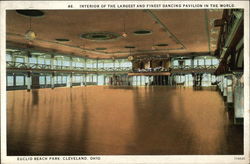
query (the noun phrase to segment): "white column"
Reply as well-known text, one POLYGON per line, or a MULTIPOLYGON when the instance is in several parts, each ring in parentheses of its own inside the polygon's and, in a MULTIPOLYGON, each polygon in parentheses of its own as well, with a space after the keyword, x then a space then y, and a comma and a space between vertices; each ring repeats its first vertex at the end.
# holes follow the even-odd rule
POLYGON ((227 78, 225 76, 223 79, 223 96, 227 96, 227 78))
POLYGON ((227 103, 233 103, 233 99, 232 84, 232 80, 231 75, 229 78, 228 76, 227 83, 227 103))
POLYGON ((87 84, 87 74, 85 72, 84 77, 85 75, 84 82, 85 87, 87 84))
POLYGON ((54 89, 55 87, 55 73, 52 73, 51 78, 51 88, 54 89))
POLYGON ((51 69, 54 69, 54 56, 55 55, 51 54, 51 64, 50 62, 51 66, 51 69))
POLYGON ((81 77, 81 84, 79 85, 83 86, 83 80, 84 76, 82 74, 81 77))
POLYGON ((69 65, 70 68, 68 69, 72 70, 73 68, 73 63, 72 65, 73 61, 73 59, 74 58, 70 57, 70 63, 69 61, 70 67, 69 65))
POLYGON ((242 119, 243 121, 244 115, 244 84, 243 75, 240 77, 233 77, 236 78, 236 82, 233 84, 235 85, 234 90, 234 114, 235 118, 234 119, 235 124, 237 124, 239 119, 242 119))
POLYGON ((73 74, 71 73, 69 78, 70 78, 69 82, 70 80, 70 87, 72 87, 73 79, 73 74))
POLYGON ((27 86, 27 90, 30 90, 31 88, 31 73, 29 71, 28 73, 26 81, 27 80, 26 82, 27 86))

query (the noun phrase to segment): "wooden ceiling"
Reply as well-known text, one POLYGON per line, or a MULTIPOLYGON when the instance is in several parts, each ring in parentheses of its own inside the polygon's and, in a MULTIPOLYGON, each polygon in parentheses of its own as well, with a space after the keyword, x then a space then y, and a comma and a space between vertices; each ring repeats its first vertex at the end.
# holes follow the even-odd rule
MULTIPOLYGON (((31 29, 37 34, 37 38, 31 44, 38 49, 43 49, 70 54, 78 56, 87 56, 91 58, 99 58, 126 57, 131 54, 134 55, 182 54, 195 53, 212 53, 215 51, 219 32, 219 27, 213 27, 214 20, 222 18, 222 10, 210 10, 171 9, 167 10, 43 10, 44 16, 31 18, 31 29), (109 32, 121 35, 125 31, 128 37, 119 37, 115 39, 99 41, 95 41, 81 38, 80 35, 86 33, 105 32, 109 32), (148 30, 153 33, 144 35, 137 35, 133 33, 138 30, 148 30), (55 40, 57 38, 66 38, 70 40, 69 42, 59 42, 55 40), (153 46, 157 44, 166 44, 169 46, 153 46), (126 46, 135 46, 133 49, 123 48, 126 46), (106 50, 98 50, 98 48, 106 48, 106 50)), ((29 28, 29 24, 30 18, 26 16, 21 15, 14 10, 8 10, 6 17, 7 45, 26 47, 28 41, 24 39, 24 34, 29 28)))

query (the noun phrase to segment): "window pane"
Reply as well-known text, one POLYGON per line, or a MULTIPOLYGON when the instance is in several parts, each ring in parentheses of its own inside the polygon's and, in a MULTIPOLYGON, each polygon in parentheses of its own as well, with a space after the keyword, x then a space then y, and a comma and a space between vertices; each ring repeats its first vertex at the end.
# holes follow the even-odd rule
POLYGON ((63 76, 62 79, 62 83, 65 84, 67 83, 67 76, 63 76))
POLYGON ((113 63, 104 63, 104 68, 112 68, 113 67, 113 63))
POLYGON ((187 60, 185 60, 185 65, 190 66, 191 64, 191 60, 189 59, 187 60))
POLYGON ((72 79, 73 83, 80 83, 81 81, 81 76, 73 76, 72 79))
POLYGON ((37 61, 35 57, 31 57, 30 59, 29 57, 29 63, 33 63, 33 64, 37 63, 37 61))
POLYGON ((100 63, 100 60, 98 63, 98 68, 103 68, 104 66, 103 62, 100 63))
POLYGON ((76 67, 83 67, 83 64, 79 62, 77 62, 76 65, 76 67))
POLYGON ((86 82, 92 82, 92 76, 88 74, 86 78, 86 82))
POLYGON ((38 64, 45 64, 44 59, 42 58, 38 58, 38 64))
POLYGON ((116 61, 114 66, 116 67, 114 68, 118 68, 119 67, 119 63, 120 62, 116 61))
POLYGON ((219 60, 217 59, 212 59, 212 60, 213 65, 218 65, 219 64, 219 60))
POLYGON ((45 62, 46 65, 50 65, 51 63, 50 59, 46 59, 45 62))
POLYGON ((93 68, 96 68, 97 67, 97 63, 95 61, 93 64, 93 68))
POLYGON ((98 75, 98 85, 104 85, 104 75, 98 75))
POLYGON ((87 68, 92 68, 92 64, 91 63, 87 63, 86 67, 87 65, 87 68))
POLYGON ((14 86, 14 77, 12 76, 7 76, 7 86, 14 86))
POLYGON ((61 76, 57 76, 57 84, 61 84, 62 82, 62 77, 61 76))
POLYGON ((16 85, 19 86, 23 86, 24 84, 24 76, 16 76, 16 85))
POLYGON ((51 84, 51 77, 50 76, 46 76, 46 84, 51 84))
POLYGON ((133 83, 132 85, 136 85, 136 76, 132 76, 134 77, 132 79, 133 83))
POLYGON ((12 61, 12 56, 10 54, 6 54, 6 61, 12 61))
POLYGON ((39 82, 41 85, 45 85, 45 76, 39 76, 39 82))
POLYGON ((204 59, 198 59, 198 65, 204 65, 204 59))
POLYGON ((97 75, 93 75, 93 82, 97 82, 97 75))
POLYGON ((173 66, 178 66, 178 60, 174 60, 173 62, 173 66))
POLYGON ((62 66, 62 61, 61 60, 57 60, 56 63, 56 65, 61 66, 62 66))
POLYGON ((132 67, 132 63, 130 62, 121 62, 120 65, 122 67, 132 67))
POLYGON ((212 61, 211 63, 212 59, 205 59, 205 65, 209 66, 210 64, 211 66, 212 61))
POLYGON ((63 61, 63 66, 70 66, 70 62, 68 61, 63 61))
POLYGON ((16 58, 16 62, 23 63, 24 63, 24 58, 18 57, 16 58))

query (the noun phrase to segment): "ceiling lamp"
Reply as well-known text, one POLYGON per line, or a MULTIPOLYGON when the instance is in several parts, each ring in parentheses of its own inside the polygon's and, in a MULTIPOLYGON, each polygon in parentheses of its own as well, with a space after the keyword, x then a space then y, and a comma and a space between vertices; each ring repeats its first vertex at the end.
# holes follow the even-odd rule
POLYGON ((31 16, 30 19, 29 30, 27 30, 27 32, 25 34, 25 39, 31 41, 35 39, 36 37, 36 33, 35 32, 31 30, 31 16))
POLYGON ((135 58, 132 56, 128 56, 128 60, 131 61, 135 58))
POLYGON ((123 32, 122 35, 124 38, 127 37, 127 33, 125 32, 123 32))
POLYGON ((128 36, 125 29, 126 28, 125 23, 125 15, 123 18, 123 29, 122 36, 125 38, 128 36))
POLYGON ((35 31, 34 33, 32 30, 28 30, 25 34, 25 39, 30 41, 35 39, 36 37, 35 31))
POLYGON ((130 55, 128 56, 128 60, 131 61, 135 58, 131 55, 131 47, 130 49, 130 55))
POLYGON ((152 50, 156 50, 155 43, 154 36, 152 36, 152 41, 153 43, 151 48, 152 50))

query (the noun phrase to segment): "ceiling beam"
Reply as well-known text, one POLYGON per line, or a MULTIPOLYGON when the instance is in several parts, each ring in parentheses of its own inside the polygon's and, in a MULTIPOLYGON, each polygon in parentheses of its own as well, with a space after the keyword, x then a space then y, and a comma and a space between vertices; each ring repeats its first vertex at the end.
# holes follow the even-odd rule
POLYGON ((178 45, 179 43, 182 47, 182 49, 186 49, 185 45, 174 35, 162 21, 150 10, 145 10, 151 17, 154 21, 156 21, 160 26, 161 24, 161 26, 167 34, 169 38, 170 37, 173 38, 178 45))

